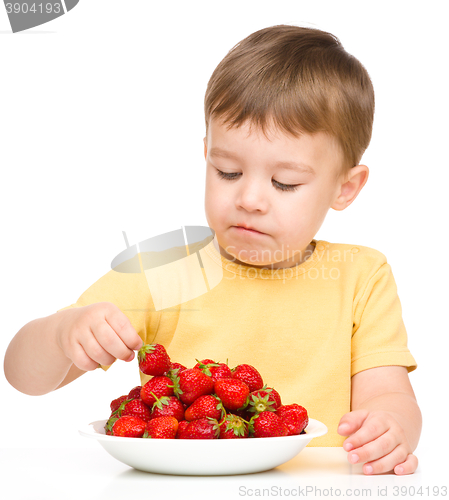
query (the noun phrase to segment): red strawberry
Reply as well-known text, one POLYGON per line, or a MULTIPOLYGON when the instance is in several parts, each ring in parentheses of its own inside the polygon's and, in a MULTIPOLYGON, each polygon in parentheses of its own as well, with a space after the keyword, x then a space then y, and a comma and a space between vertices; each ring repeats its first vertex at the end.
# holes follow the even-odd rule
POLYGON ((113 425, 112 428, 112 432, 113 436, 127 437, 131 437, 138 438, 142 437, 145 431, 146 422, 139 418, 131 415, 121 416, 113 425))
POLYGON ((178 428, 178 423, 177 419, 171 416, 162 416, 153 419, 149 421, 146 425, 145 431, 142 437, 145 438, 170 439, 174 439, 176 436, 178 428))
POLYGON ((250 365, 246 364, 241 364, 236 367, 232 369, 232 377, 242 381, 248 385, 250 392, 262 389, 263 385, 263 381, 261 376, 257 369, 250 365))
POLYGON ((172 363, 170 368, 164 375, 168 377, 173 381, 174 387, 174 394, 178 397, 180 393, 179 382, 179 374, 184 371, 188 369, 182 365, 178 363, 172 363))
POLYGON ((163 396, 169 397, 174 395, 173 383, 171 379, 165 376, 156 376, 151 379, 142 387, 141 392, 141 399, 147 406, 152 407, 155 402, 156 402, 156 398, 160 398, 163 396))
POLYGON ((246 422, 240 417, 232 414, 228 414, 220 427, 220 439, 230 439, 247 438, 249 434, 248 426, 246 422))
POLYGON ((182 436, 185 430, 189 423, 187 420, 183 420, 178 422, 178 430, 176 436, 176 438, 180 439, 184 438, 182 436))
POLYGON ((113 416, 122 417, 120 416, 130 415, 135 416, 140 418, 146 422, 150 420, 151 416, 150 409, 144 403, 141 399, 135 399, 131 400, 125 400, 116 411, 111 415, 113 416))
POLYGON ((223 363, 219 363, 219 367, 211 368, 212 376, 212 378, 214 382, 221 379, 226 378, 231 378, 232 374, 231 370, 227 364, 223 363))
POLYGON ((248 411, 254 413, 260 413, 264 411, 274 411, 281 406, 281 399, 279 393, 275 389, 269 388, 261 390, 252 392, 249 396, 249 400, 248 411))
POLYGON ((282 405, 281 398, 280 394, 273 388, 265 388, 265 391, 269 392, 271 400, 274 400, 276 409, 280 407, 282 405))
POLYGON ((288 428, 281 418, 272 411, 264 411, 252 417, 250 424, 250 428, 255 438, 288 436, 288 428))
POLYGON ((214 391, 221 400, 224 407, 229 410, 236 410, 245 407, 248 403, 249 388, 245 383, 237 379, 231 378, 224 378, 226 379, 221 379, 215 382, 214 387, 214 391))
POLYGON ((158 397, 152 407, 151 415, 151 419, 163 416, 171 416, 175 418, 179 421, 184 420, 184 409, 183 405, 179 399, 174 396, 168 397, 164 396, 159 399, 158 397))
POLYGON ((232 376, 231 370, 227 364, 223 363, 217 363, 210 359, 206 359, 198 362, 194 367, 199 369, 203 371, 207 375, 211 376, 212 380, 215 382, 222 378, 231 378, 232 376))
POLYGON ((127 397, 127 399, 141 399, 140 392, 141 394, 141 386, 136 386, 130 391, 127 397))
MULTIPOLYGON (((197 362, 195 366, 193 367, 196 368, 200 369, 203 371, 208 367, 207 365, 213 366, 217 366, 218 365, 214 360, 208 359, 204 359, 200 361, 197 358, 196 360, 197 362)), ((211 376, 211 373, 205 373, 210 376, 211 376)))
POLYGON ((155 376, 161 376, 171 368, 171 361, 164 347, 160 344, 147 344, 142 346, 138 352, 138 359, 140 371, 141 371, 145 374, 155 376))
POLYGON ((211 394, 214 388, 214 384, 211 378, 198 369, 193 368, 191 369, 187 369, 179 373, 179 389, 178 393, 181 401, 190 405, 194 401, 199 397, 206 394, 211 394))
POLYGON ((223 417, 224 411, 223 405, 218 397, 213 395, 203 395, 198 398, 189 406, 185 412, 185 419, 189 421, 195 420, 197 419, 210 417, 219 420, 223 417))
POLYGON ((185 366, 179 363, 175 362, 176 363, 171 363, 170 370, 168 371, 171 371, 178 370, 178 374, 183 371, 187 369, 185 366))
POLYGON ((123 402, 124 401, 127 399, 129 399, 127 395, 124 395, 114 400, 110 403, 111 412, 112 412, 116 411, 123 402))
POLYGON ((289 431, 289 435, 295 435, 299 434, 307 427, 308 423, 308 414, 306 409, 295 403, 290 405, 281 406, 276 410, 276 414, 283 420, 287 427, 289 431))
POLYGON ((202 418, 195 420, 191 421, 185 428, 179 436, 180 439, 218 439, 220 432, 219 425, 216 419, 202 418))

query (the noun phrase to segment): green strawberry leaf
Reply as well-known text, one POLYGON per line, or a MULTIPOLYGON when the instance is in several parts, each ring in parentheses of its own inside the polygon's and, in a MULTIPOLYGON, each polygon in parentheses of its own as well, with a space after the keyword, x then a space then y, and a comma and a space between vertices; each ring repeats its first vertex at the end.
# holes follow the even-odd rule
POLYGON ((141 347, 138 352, 138 359, 139 363, 140 363, 146 359, 146 354, 154 351, 156 346, 155 344, 146 344, 141 347))
POLYGON ((114 411, 111 415, 112 417, 112 415, 116 416, 121 417, 126 405, 134 399, 126 399, 128 400, 124 400, 118 408, 118 409, 114 411))
POLYGON ((155 408, 162 409, 163 405, 169 405, 169 397, 165 396, 160 397, 162 398, 157 398, 157 397, 153 392, 149 393, 152 394, 156 400, 152 407, 151 411, 153 411, 155 408))
POLYGON ((176 372, 176 374, 174 374, 170 377, 174 384, 166 386, 173 388, 174 393, 176 397, 178 397, 179 400, 179 395, 183 394, 183 392, 180 387, 179 384, 179 380, 180 382, 179 376, 177 375, 177 371, 180 369, 176 369, 172 371, 175 372, 176 372))
POLYGON ((112 430, 113 426, 118 419, 118 417, 111 417, 106 423, 104 428, 106 432, 112 432, 112 430))

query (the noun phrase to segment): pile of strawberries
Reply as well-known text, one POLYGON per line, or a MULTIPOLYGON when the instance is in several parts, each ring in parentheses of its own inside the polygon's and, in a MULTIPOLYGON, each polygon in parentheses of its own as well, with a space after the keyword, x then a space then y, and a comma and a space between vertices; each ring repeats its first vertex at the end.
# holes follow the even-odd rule
POLYGON ((106 434, 116 436, 141 438, 186 439, 229 439, 255 437, 275 437, 302 434, 308 423, 307 410, 298 404, 282 405, 280 395, 275 389, 266 387, 259 372, 251 365, 241 364, 232 369, 225 363, 217 363, 209 359, 199 360, 193 368, 187 368, 181 364, 172 362, 164 347, 158 343, 142 346, 138 353, 139 368, 144 373, 153 377, 144 385, 133 388, 128 395, 124 395, 112 401, 110 405, 112 413, 105 426, 106 434))

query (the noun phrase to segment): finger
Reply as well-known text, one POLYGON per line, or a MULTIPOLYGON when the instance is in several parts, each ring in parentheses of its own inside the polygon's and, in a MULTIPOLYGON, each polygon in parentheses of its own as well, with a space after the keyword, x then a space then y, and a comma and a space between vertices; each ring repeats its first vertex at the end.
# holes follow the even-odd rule
POLYGON ((84 371, 92 371, 98 368, 98 362, 95 361, 88 356, 85 351, 81 344, 77 343, 71 346, 70 358, 76 366, 80 369, 84 371))
MULTIPOLYGON (((106 321, 102 320, 92 327, 92 332, 101 349, 110 355, 115 359, 119 359, 125 361, 131 361, 134 357, 134 351, 128 348, 117 334, 106 321)), ((98 351, 97 355, 99 356, 104 354, 102 352, 98 351)))
POLYGON ((393 470, 398 463, 403 463, 407 456, 408 452, 405 445, 402 444, 398 446, 388 454, 381 458, 377 460, 367 463, 363 467, 363 472, 368 475, 385 473, 393 470))
POLYGON ((82 346, 87 356, 98 364, 105 365, 111 365, 115 360, 117 358, 110 353, 100 344, 95 336, 94 332, 91 329, 91 334, 88 338, 84 340, 82 346))
POLYGON ((343 443, 343 448, 347 451, 358 449, 366 444, 371 442, 383 435, 390 429, 391 425, 388 421, 376 418, 371 418, 364 421, 361 427, 343 443))
POLYGON ((362 463, 377 460, 389 454, 399 445, 400 441, 398 438, 397 434, 389 430, 382 435, 360 447, 354 448, 348 455, 348 460, 352 463, 362 463))
POLYGON ((394 467, 394 471, 396 475, 404 475, 411 474, 415 472, 418 466, 418 459, 415 455, 411 454, 408 454, 407 458, 404 463, 400 463, 394 467))
POLYGON ((360 428, 367 417, 369 413, 368 410, 361 409, 363 410, 356 410, 345 414, 341 419, 338 426, 337 431, 340 435, 344 436, 348 436, 354 433, 360 428))
POLYGON ((125 345, 131 350, 138 350, 142 347, 143 343, 142 339, 140 337, 125 314, 118 309, 116 310, 111 310, 106 312, 105 319, 106 321, 116 333, 120 338, 125 345))

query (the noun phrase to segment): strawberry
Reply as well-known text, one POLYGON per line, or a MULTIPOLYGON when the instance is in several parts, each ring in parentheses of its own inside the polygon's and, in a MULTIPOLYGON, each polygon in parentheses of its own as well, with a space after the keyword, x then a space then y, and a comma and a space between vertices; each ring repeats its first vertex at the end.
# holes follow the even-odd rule
POLYGON ((228 414, 220 427, 220 439, 228 439, 247 438, 249 434, 248 424, 241 417, 232 414, 228 414))
POLYGON ((181 420, 178 424, 178 430, 176 436, 176 438, 180 439, 184 438, 182 437, 185 430, 189 423, 189 421, 185 420, 181 420))
POLYGON ((235 410, 246 407, 248 403, 249 388, 245 383, 237 379, 231 378, 225 378, 216 381, 214 384, 214 392, 221 400, 224 407, 229 410, 235 410))
POLYGON ((141 399, 140 392, 141 394, 141 386, 136 386, 130 391, 127 397, 127 399, 141 399))
POLYGON ((210 376, 214 382, 222 378, 231 378, 232 376, 231 370, 227 364, 223 363, 217 363, 212 360, 208 359, 201 360, 203 361, 198 361, 194 368, 197 368, 204 372, 205 374, 210 376))
POLYGON ((250 392, 262 389, 263 385, 263 380, 260 374, 257 369, 250 365, 246 364, 240 364, 231 370, 232 374, 232 377, 242 381, 248 385, 250 392))
POLYGON ((197 419, 210 417, 219 420, 223 417, 224 413, 224 409, 222 404, 220 400, 217 396, 213 395, 203 395, 198 398, 189 406, 185 412, 185 419, 189 421, 195 420, 197 419))
POLYGON ((178 423, 177 419, 171 416, 162 416, 150 420, 146 425, 145 431, 142 437, 145 438, 170 439, 174 439, 176 436, 178 428, 178 423))
POLYGON ((173 383, 171 379, 165 376, 156 376, 151 379, 143 386, 141 390, 141 399, 147 406, 152 407, 155 402, 157 398, 161 398, 163 396, 169 397, 174 395, 173 383))
MULTIPOLYGON (((208 368, 208 365, 213 366, 218 366, 218 365, 214 360, 208 359, 204 359, 200 361, 197 359, 196 358, 197 363, 196 364, 193 368, 197 368, 203 370, 201 371, 205 371, 206 368, 208 368)), ((205 373, 210 376, 211 376, 211 373, 205 373)))
POLYGON ((231 370, 227 364, 223 363, 218 363, 219 366, 211 369, 212 374, 212 378, 214 382, 221 379, 225 378, 229 378, 233 376, 231 370))
POLYGON ((276 410, 276 414, 283 420, 287 427, 289 432, 288 435, 295 435, 299 434, 307 427, 308 423, 308 414, 306 409, 295 403, 290 405, 281 406, 276 410))
POLYGON ((118 418, 112 427, 112 432, 113 436, 128 437, 138 438, 142 437, 145 431, 146 422, 139 418, 131 415, 128 415, 118 418))
POLYGON ((171 361, 164 347, 160 344, 144 344, 138 352, 138 359, 140 371, 147 375, 160 376, 169 370, 171 366, 171 361))
POLYGON ((183 405, 179 399, 174 396, 168 397, 164 396, 160 398, 156 398, 156 400, 152 407, 151 415, 151 419, 163 416, 171 416, 175 418, 179 421, 184 420, 184 409, 183 405))
POLYGON ((219 429, 219 425, 216 419, 204 418, 190 421, 184 429, 179 436, 180 439, 215 439, 219 438, 220 431, 219 429))
POLYGON ((274 400, 275 403, 274 406, 276 409, 280 407, 282 405, 281 398, 280 394, 273 388, 267 388, 266 385, 263 389, 268 392, 270 393, 270 400, 274 400))
POLYGON ((112 412, 116 411, 119 407, 128 397, 127 395, 123 395, 116 399, 111 402, 110 405, 111 412, 112 412))
POLYGON ((202 395, 211 394, 214 388, 214 383, 211 378, 198 369, 194 368, 190 369, 187 369, 178 374, 179 384, 179 388, 178 392, 180 400, 184 403, 190 404, 202 395))
POLYGON ((135 416, 140 418, 146 422, 150 420, 151 416, 150 409, 144 403, 141 399, 134 399, 132 400, 126 399, 120 406, 111 416, 122 417, 120 416, 130 415, 135 416))
POLYGON ((183 371, 187 369, 184 365, 174 362, 176 363, 171 363, 171 365, 169 371, 171 371, 178 370, 178 374, 183 371))
POLYGON ((251 392, 249 396, 249 400, 248 411, 254 413, 260 413, 264 411, 274 411, 281 406, 281 399, 279 393, 274 389, 270 388, 266 388, 258 391, 251 392))
POLYGON ((250 422, 250 431, 256 438, 271 437, 279 437, 288 435, 288 429, 286 425, 278 415, 272 411, 265 411, 253 416, 250 422))

